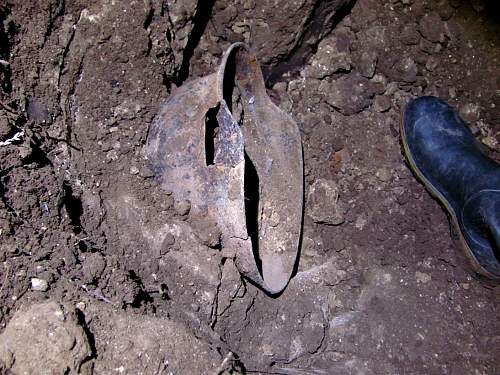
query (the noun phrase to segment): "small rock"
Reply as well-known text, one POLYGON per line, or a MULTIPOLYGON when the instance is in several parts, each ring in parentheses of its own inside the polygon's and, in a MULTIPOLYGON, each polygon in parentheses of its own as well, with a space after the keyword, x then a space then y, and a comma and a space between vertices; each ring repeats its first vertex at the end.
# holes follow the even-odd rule
POLYGON ((317 52, 312 59, 311 63, 307 70, 308 76, 318 79, 322 79, 337 72, 344 71, 351 71, 351 65, 350 48, 352 41, 352 36, 347 32, 340 32, 335 35, 324 39, 319 43, 317 52))
POLYGON ((449 95, 451 99, 455 99, 457 96, 457 91, 455 87, 450 87, 449 90, 449 95))
POLYGON ((404 24, 400 37, 401 41, 406 45, 415 45, 419 43, 420 37, 417 31, 417 25, 414 23, 404 24))
POLYGON ((483 138, 480 141, 488 147, 493 150, 496 150, 498 145, 498 141, 493 137, 491 136, 487 136, 483 138))
POLYGON ((340 112, 345 115, 352 115, 359 112, 371 105, 373 96, 375 95, 374 84, 364 77, 357 74, 349 74, 351 75, 344 76, 330 83, 328 82, 322 82, 319 88, 320 91, 328 93, 325 99, 327 103, 340 112))
POLYGON ((426 283, 430 281, 431 281, 431 276, 428 274, 418 271, 416 271, 415 276, 417 283, 426 283))
POLYGON ((114 161, 118 159, 119 158, 118 153, 116 150, 117 149, 113 149, 106 153, 106 157, 108 160, 109 161, 114 161))
POLYGON ((12 129, 11 125, 6 114, 2 111, 0 111, 0 141, 4 140, 10 133, 12 129))
POLYGON ((174 245, 176 241, 174 235, 168 232, 165 236, 159 249, 159 254, 158 254, 160 257, 170 252, 174 247, 174 245))
POLYGON ((454 11, 453 7, 447 2, 449 1, 438 1, 437 4, 437 11, 442 20, 445 21, 449 20, 453 15, 454 11))
POLYGON ((129 172, 131 173, 129 174, 135 175, 139 174, 139 169, 135 166, 131 166, 129 172))
POLYGON ((0 336, 0 363, 7 368, 7 373, 20 374, 81 374, 81 365, 92 353, 86 333, 80 324, 73 308, 63 306, 55 302, 46 302, 44 303, 34 304, 26 311, 20 311, 16 312, 0 336))
POLYGON ((34 291, 38 291, 43 292, 47 291, 49 286, 47 281, 43 279, 37 278, 32 278, 31 281, 31 289, 34 291))
POLYGON ((479 120, 480 116, 480 109, 479 105, 472 103, 467 103, 461 107, 459 111, 460 116, 461 116, 464 121, 469 123, 473 123, 479 120))
POLYGON ((377 95, 374 100, 374 102, 373 106, 375 111, 380 112, 384 112, 388 111, 391 107, 392 103, 390 97, 386 95, 377 95))
POLYGON ((204 217, 204 218, 194 218, 191 224, 195 233, 195 236, 199 239, 201 244, 211 248, 217 248, 220 246, 221 236, 222 234, 215 220, 204 217))
POLYGON ((140 169, 139 173, 142 178, 149 178, 154 177, 155 174, 154 173, 151 169, 145 166, 144 166, 140 169))
POLYGON ((381 168, 376 171, 376 174, 375 174, 380 181, 385 182, 389 181, 391 178, 391 173, 385 168, 381 168))
POLYGON ((85 312, 86 306, 85 302, 81 301, 77 303, 76 302, 75 308, 83 312, 84 310, 85 312))
POLYGON ((361 56, 360 59, 358 68, 361 75, 367 78, 371 78, 374 76, 376 68, 378 58, 377 54, 373 51, 364 51, 361 56))
POLYGON ((427 60, 425 66, 428 71, 434 71, 437 66, 438 66, 439 62, 439 60, 432 56, 430 56, 427 60))
POLYGON ((82 281, 87 284, 92 284, 96 282, 100 277, 104 271, 106 265, 105 258, 101 254, 96 252, 97 253, 87 253, 84 258, 82 263, 82 281))
POLYGON ((306 258, 312 258, 317 255, 316 244, 314 240, 312 238, 305 236, 303 239, 302 243, 301 252, 301 256, 303 256, 306 258))
POLYGON ((363 230, 363 229, 368 222, 368 221, 365 214, 360 214, 356 219, 355 223, 355 227, 359 230, 363 230))
POLYGON ((427 53, 425 54, 430 54, 434 53, 435 44, 427 40, 422 38, 419 42, 419 47, 421 51, 427 53))
POLYGON ((185 216, 189 214, 191 207, 191 202, 188 200, 184 200, 182 201, 176 201, 174 204, 174 208, 177 214, 181 216, 185 216))
POLYGON ((412 83, 416 81, 418 70, 417 64, 415 62, 412 58, 408 57, 402 59, 398 67, 397 68, 398 77, 403 81, 408 83, 412 83))
POLYGON ((441 37, 444 33, 444 25, 441 19, 437 13, 428 13, 422 17, 419 23, 419 29, 418 29, 420 33, 423 37, 431 42, 436 43, 440 41, 441 37))
POLYGON ((341 225, 345 220, 344 216, 346 212, 344 205, 339 200, 339 187, 333 180, 317 179, 311 186, 307 197, 308 207, 308 215, 312 218, 314 222, 330 225, 341 225))

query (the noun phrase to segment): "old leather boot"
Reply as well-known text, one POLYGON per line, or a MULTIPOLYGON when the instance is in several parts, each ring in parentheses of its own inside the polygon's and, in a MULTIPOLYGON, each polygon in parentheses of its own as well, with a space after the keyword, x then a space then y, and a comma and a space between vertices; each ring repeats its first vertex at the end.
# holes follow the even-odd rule
POLYGON ((178 88, 164 104, 149 130, 145 153, 162 187, 172 193, 177 200, 190 200, 193 214, 207 214, 217 222, 222 234, 221 240, 224 251, 235 256, 235 264, 244 277, 270 294, 277 294, 283 291, 293 274, 297 260, 302 224, 303 200, 303 166, 301 138, 298 127, 291 117, 279 109, 267 95, 258 61, 248 46, 237 42, 228 48, 223 57, 218 71, 208 76, 193 80, 178 88))
POLYGON ((458 230, 458 237, 468 259, 477 273, 494 281, 500 281, 500 165, 483 154, 471 132, 455 111, 441 99, 429 96, 419 98, 409 103, 405 111, 401 131, 404 152, 411 168, 426 187, 445 206, 454 225, 458 230))

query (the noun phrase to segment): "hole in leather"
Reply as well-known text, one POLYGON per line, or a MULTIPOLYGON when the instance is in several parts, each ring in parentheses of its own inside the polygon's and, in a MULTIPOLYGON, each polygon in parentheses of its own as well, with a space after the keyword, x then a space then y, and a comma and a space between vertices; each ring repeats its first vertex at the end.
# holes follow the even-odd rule
POLYGON ((262 275, 262 262, 259 253, 259 222, 258 224, 259 216, 259 178, 254 165, 245 151, 245 162, 244 185, 245 216, 246 222, 247 232, 252 241, 252 248, 255 261, 260 274, 262 275))
POLYGON ((217 141, 217 136, 219 129, 219 125, 216 117, 219 110, 219 106, 217 106, 208 110, 205 119, 205 159, 207 167, 214 164, 216 145, 217 141))

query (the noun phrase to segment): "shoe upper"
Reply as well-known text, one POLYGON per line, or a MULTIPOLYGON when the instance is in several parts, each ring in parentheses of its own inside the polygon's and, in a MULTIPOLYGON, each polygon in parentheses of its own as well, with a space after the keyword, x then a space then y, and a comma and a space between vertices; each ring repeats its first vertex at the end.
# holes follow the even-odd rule
POLYGON ((495 233, 500 227, 500 211, 489 208, 500 201, 500 166, 494 161, 483 154, 478 143, 465 123, 451 107, 441 99, 429 96, 416 99, 407 106, 404 116, 403 129, 403 136, 418 173, 425 179, 424 183, 431 184, 430 188, 440 193, 454 212, 462 232, 473 255, 481 266, 491 273, 500 276, 500 267, 498 251, 499 244, 495 239, 500 233, 495 233))

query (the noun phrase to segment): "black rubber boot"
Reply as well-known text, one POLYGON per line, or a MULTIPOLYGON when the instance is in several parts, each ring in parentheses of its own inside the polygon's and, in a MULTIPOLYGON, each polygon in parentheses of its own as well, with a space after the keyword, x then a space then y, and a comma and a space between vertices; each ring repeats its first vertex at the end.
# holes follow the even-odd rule
POLYGON ((470 130, 456 112, 444 101, 435 97, 421 97, 409 103, 405 111, 401 131, 402 142, 405 155, 413 171, 426 187, 444 206, 450 215, 452 222, 458 230, 459 239, 475 272, 496 282, 500 281, 500 165, 483 154, 470 130))

